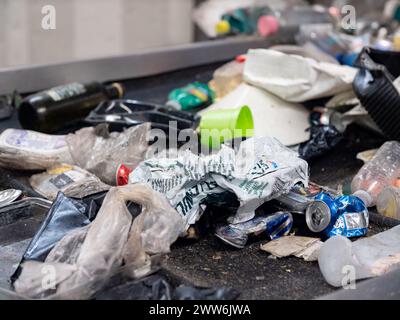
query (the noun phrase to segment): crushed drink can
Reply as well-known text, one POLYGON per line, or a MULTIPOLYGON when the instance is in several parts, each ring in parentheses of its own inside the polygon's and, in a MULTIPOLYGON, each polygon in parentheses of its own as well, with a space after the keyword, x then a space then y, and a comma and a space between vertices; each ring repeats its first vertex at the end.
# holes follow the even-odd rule
POLYGON ((362 236, 366 234, 368 230, 369 218, 368 210, 362 200, 355 196, 349 195, 340 196, 333 198, 327 193, 322 192, 315 196, 314 201, 309 204, 306 210, 306 222, 311 231, 316 232, 322 232, 329 237, 336 235, 341 235, 349 238, 352 237, 362 236))
POLYGON ((273 240, 285 235, 289 234, 293 224, 293 218, 290 212, 283 212, 279 211, 271 215, 264 215, 258 216, 248 221, 242 223, 225 225, 218 227, 215 232, 215 235, 223 241, 237 248, 244 248, 248 240, 250 234, 259 235, 265 233, 273 240))

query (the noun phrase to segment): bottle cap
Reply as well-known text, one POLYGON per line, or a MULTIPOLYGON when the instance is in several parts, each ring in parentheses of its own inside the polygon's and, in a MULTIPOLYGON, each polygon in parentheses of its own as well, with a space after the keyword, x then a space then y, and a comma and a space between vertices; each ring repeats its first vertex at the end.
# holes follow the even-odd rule
POLYGON ((167 100, 166 106, 170 107, 176 110, 180 110, 182 109, 181 104, 177 101, 173 100, 169 100, 168 102, 167 100))
POLYGON ((369 193, 363 190, 357 190, 357 191, 353 193, 353 195, 361 199, 364 203, 366 207, 370 207, 373 206, 373 200, 369 193))
POLYGON ((257 25, 258 29, 258 33, 262 36, 268 36, 277 32, 279 28, 279 23, 276 17, 269 15, 265 15, 263 16, 259 17, 257 25))
POLYGON ((230 23, 229 22, 225 20, 220 20, 216 25, 215 30, 218 35, 224 35, 229 33, 231 29, 230 23))

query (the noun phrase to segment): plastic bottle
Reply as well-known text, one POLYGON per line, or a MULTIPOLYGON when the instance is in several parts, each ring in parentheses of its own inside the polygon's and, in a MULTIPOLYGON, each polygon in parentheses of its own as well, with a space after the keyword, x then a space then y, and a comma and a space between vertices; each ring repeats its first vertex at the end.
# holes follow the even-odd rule
POLYGON ((267 6, 256 6, 254 7, 239 8, 226 13, 227 14, 222 15, 221 20, 217 23, 215 28, 216 32, 219 36, 231 34, 254 34, 257 30, 257 24, 258 20, 261 16, 273 14, 272 10, 267 6))
POLYGON ((381 146, 371 160, 362 167, 353 179, 351 185, 351 190, 354 195, 362 199, 367 206, 370 207, 375 205, 379 194, 385 186, 394 184, 400 172, 400 143, 396 141, 388 141, 381 146))
POLYGON ((378 196, 377 200, 377 204, 376 204, 378 212, 384 216, 400 220, 400 188, 395 186, 386 186, 378 196))
POLYGON ((98 82, 94 82, 83 84, 77 82, 56 87, 27 96, 21 103, 19 107, 19 119, 23 128, 43 132, 50 133, 58 130, 72 122, 83 118, 102 101, 122 97, 124 93, 124 89, 121 84, 115 83, 108 85, 104 85, 98 82))
POLYGON ((215 94, 213 90, 211 90, 207 84, 202 83, 198 82, 194 82, 184 87, 176 89, 171 92, 168 97, 169 101, 165 104, 168 106, 178 110, 188 110, 208 106, 213 102, 215 94))
POLYGON ((238 56, 236 59, 225 64, 216 70, 213 75, 212 88, 215 92, 217 98, 221 98, 228 94, 228 93, 232 91, 242 82, 242 78, 244 66, 245 56, 238 56))

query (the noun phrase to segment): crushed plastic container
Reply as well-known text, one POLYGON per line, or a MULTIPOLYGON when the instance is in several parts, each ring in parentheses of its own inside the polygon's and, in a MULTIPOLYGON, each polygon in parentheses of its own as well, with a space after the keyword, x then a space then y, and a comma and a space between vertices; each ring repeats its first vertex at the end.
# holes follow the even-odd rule
POLYGON ((351 189, 352 193, 362 199, 366 205, 370 207, 375 205, 379 194, 386 185, 393 185, 400 172, 400 143, 396 141, 388 141, 382 145, 370 161, 365 164, 359 171, 353 179, 351 185, 351 189))

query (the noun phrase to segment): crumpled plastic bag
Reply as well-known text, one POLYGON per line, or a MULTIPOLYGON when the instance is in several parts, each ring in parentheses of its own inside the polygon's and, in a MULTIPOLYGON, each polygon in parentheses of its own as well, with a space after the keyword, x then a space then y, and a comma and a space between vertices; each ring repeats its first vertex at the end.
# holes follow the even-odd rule
POLYGON ((308 184, 308 166, 307 162, 299 158, 297 153, 282 145, 278 140, 269 137, 253 138, 243 141, 237 153, 230 147, 222 146, 218 153, 206 156, 198 156, 187 150, 176 158, 172 159, 166 158, 153 158, 144 161, 129 175, 129 183, 145 182, 155 190, 165 195, 172 206, 178 211, 185 222, 186 228, 197 221, 202 213, 200 205, 209 194, 216 194, 229 191, 235 194, 240 202, 240 206, 235 216, 229 218, 229 223, 238 223, 247 221, 254 217, 254 212, 260 205, 289 191, 296 183, 301 182, 306 185, 308 184))
POLYGON ((388 230, 375 235, 352 242, 344 236, 335 236, 327 240, 320 249, 318 261, 321 272, 328 283, 333 286, 337 287, 348 284, 346 280, 356 280, 379 276, 384 274, 396 268, 400 268, 400 225, 388 230), (350 279, 351 275, 355 278, 350 279))
POLYGON ((148 140, 150 132, 151 123, 145 123, 140 125, 129 128, 120 133, 116 132, 109 133, 108 129, 108 125, 104 124, 93 127, 84 128, 66 136, 66 140, 74 164, 94 174, 104 182, 110 185, 116 185, 117 168, 122 164, 131 169, 135 169, 138 164, 144 159, 148 146, 148 140))
POLYGON ((14 284, 15 291, 22 295, 33 298, 42 298, 54 294, 49 298, 74 299, 84 299, 89 298, 104 285, 124 265, 125 275, 132 278, 144 276, 152 271, 152 256, 169 252, 170 246, 182 232, 183 224, 180 215, 173 209, 162 195, 143 184, 136 184, 110 188, 96 218, 91 224, 82 228, 76 229, 65 236, 48 255, 44 263, 33 261, 28 261, 22 264, 22 271, 20 276, 14 284), (126 201, 132 201, 142 206, 142 211, 135 219, 126 207, 126 201), (43 286, 49 275, 43 270, 50 270, 54 276, 49 286, 43 286))
POLYGON ((268 49, 252 49, 248 51, 243 76, 244 80, 248 83, 266 90, 287 101, 294 102, 303 102, 314 99, 332 96, 352 89, 352 83, 357 71, 357 69, 351 67, 322 62, 318 62, 310 58, 306 58, 296 55, 291 55, 268 49))
POLYGON ((0 166, 8 169, 25 170, 39 170, 46 169, 59 163, 73 163, 67 146, 64 135, 50 135, 28 130, 12 129, 6 129, 0 136, 0 166))
POLYGON ((63 164, 52 167, 43 173, 32 175, 29 180, 32 187, 38 193, 51 200, 55 199, 60 191, 67 197, 82 198, 89 195, 109 190, 111 186, 104 183, 97 177, 87 171, 75 166, 64 164, 63 164))

